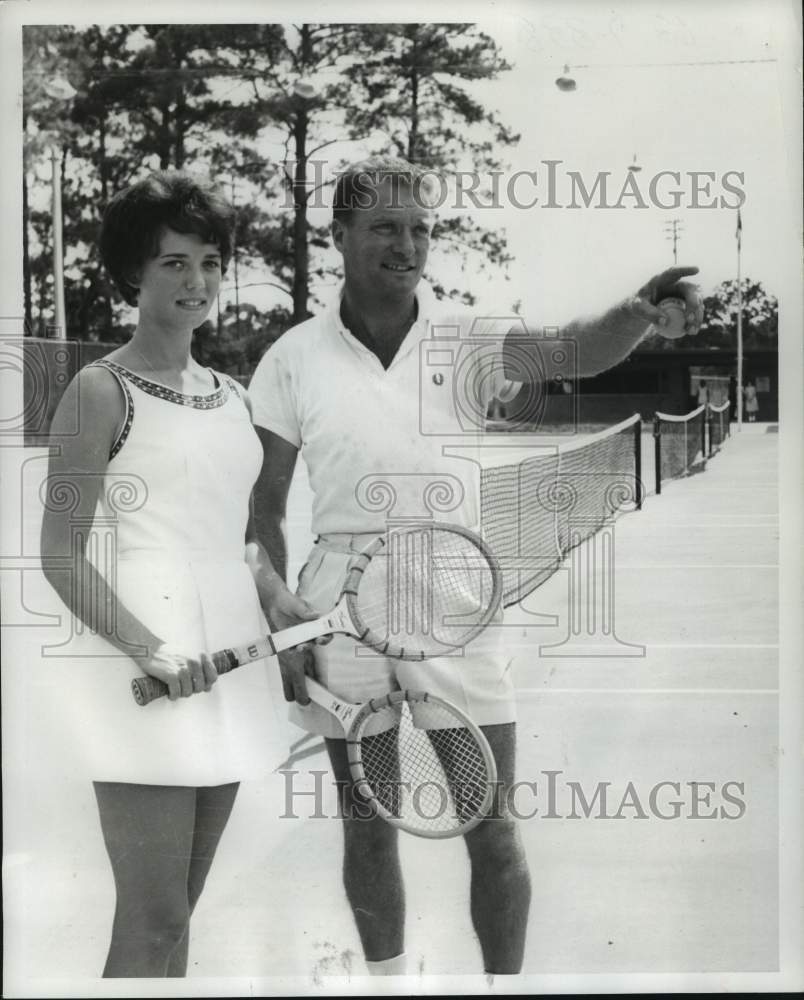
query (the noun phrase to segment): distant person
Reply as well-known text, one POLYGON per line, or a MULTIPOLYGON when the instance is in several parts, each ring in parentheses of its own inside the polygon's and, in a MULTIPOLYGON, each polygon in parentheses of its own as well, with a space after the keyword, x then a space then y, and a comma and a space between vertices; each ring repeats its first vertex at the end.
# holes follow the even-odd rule
POLYGON ((697 406, 706 405, 710 402, 709 391, 706 381, 701 379, 698 386, 697 397, 697 406))
POLYGON ((731 374, 729 381, 728 398, 730 410, 730 421, 735 421, 737 413, 737 381, 735 376, 731 374))
POLYGON ((756 422, 758 410, 758 401, 756 388, 753 380, 749 379, 744 389, 745 410, 748 422, 756 422))

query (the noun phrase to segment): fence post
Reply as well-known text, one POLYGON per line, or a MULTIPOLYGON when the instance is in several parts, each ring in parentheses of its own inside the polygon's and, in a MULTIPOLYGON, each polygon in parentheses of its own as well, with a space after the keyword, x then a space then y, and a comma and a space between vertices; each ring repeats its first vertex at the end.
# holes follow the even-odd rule
POLYGON ((653 432, 655 444, 655 478, 656 494, 660 496, 661 490, 661 445, 660 420, 658 416, 654 416, 654 428, 653 432))
POLYGON ((641 470, 641 447, 642 421, 640 417, 634 424, 635 446, 635 488, 636 510, 642 510, 641 470))

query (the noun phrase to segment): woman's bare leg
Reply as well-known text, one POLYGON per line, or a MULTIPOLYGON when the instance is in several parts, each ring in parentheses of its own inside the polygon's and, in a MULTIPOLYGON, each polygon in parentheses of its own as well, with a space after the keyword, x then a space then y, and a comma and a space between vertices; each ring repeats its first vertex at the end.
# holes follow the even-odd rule
POLYGON ((95 782, 95 790, 103 836, 111 863, 116 889, 116 903, 110 946, 103 977, 165 977, 171 954, 186 933, 189 920, 188 881, 195 827, 196 789, 188 787, 95 782))
MULTIPOLYGON (((190 864, 187 883, 187 897, 189 913, 191 917, 202 891, 220 840, 232 810, 239 784, 234 783, 212 787, 199 787, 196 791, 196 813, 190 864)), ((168 977, 182 977, 186 975, 189 943, 189 925, 188 929, 174 949, 169 960, 166 973, 168 977)))

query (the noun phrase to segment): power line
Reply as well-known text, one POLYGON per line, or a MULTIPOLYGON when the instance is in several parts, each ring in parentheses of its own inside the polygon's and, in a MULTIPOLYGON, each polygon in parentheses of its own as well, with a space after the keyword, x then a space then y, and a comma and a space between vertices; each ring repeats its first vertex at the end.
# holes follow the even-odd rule
POLYGON ((634 68, 679 67, 717 65, 733 65, 767 63, 775 63, 779 60, 775 58, 762 59, 716 60, 690 61, 686 62, 632 63, 586 64, 571 64, 570 68, 574 69, 581 68, 634 68))

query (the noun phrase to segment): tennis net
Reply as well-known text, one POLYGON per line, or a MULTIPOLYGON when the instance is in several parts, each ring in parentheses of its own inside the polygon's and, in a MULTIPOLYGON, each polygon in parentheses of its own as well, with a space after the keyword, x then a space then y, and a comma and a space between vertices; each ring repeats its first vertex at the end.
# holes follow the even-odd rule
POLYGON ((571 548, 588 538, 620 512, 640 508, 644 492, 641 481, 641 417, 636 414, 613 427, 570 443, 557 445, 548 452, 520 461, 483 469, 481 473, 481 533, 500 562, 503 573, 503 603, 507 606, 518 602, 553 574, 571 548))
POLYGON ((730 403, 728 399, 721 406, 709 405, 708 410, 708 432, 709 436, 708 457, 714 456, 730 433, 730 403))
POLYGON ((684 416, 671 415, 656 411, 654 419, 655 461, 655 485, 657 494, 661 494, 661 483, 667 480, 690 474, 699 460, 705 461, 706 451, 705 437, 706 405, 704 404, 684 416))

